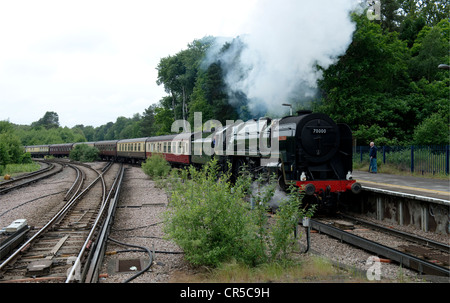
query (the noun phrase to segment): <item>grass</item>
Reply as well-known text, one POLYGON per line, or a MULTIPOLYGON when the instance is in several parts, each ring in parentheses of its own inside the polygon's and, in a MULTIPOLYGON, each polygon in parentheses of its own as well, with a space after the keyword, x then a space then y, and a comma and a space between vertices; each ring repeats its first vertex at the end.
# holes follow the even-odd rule
POLYGON ((175 274, 171 282, 180 283, 264 283, 268 282, 281 283, 315 282, 340 281, 345 280, 354 281, 354 274, 346 272, 333 266, 332 263, 323 257, 308 254, 306 255, 301 255, 294 260, 266 263, 260 265, 256 267, 251 267, 234 261, 223 263, 217 268, 211 268, 203 267, 194 269, 191 274, 175 274))
POLYGON ((28 164, 8 164, 1 170, 2 176, 2 177, 5 175, 9 175, 13 176, 22 173, 27 173, 36 171, 40 169, 40 165, 36 163, 32 163, 28 164))

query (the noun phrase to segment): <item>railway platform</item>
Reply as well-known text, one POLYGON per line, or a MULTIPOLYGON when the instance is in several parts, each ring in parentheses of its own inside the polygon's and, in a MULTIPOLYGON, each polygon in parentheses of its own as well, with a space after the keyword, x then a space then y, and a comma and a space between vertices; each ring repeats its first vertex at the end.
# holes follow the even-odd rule
POLYGON ((450 180, 443 180, 410 176, 406 176, 380 173, 375 174, 361 171, 353 171, 353 178, 361 184, 362 192, 358 195, 353 195, 348 206, 350 211, 366 215, 375 219, 389 223, 395 223, 406 226, 413 226, 426 232, 433 232, 447 235, 450 234, 450 223, 449 219, 450 209, 450 180))
POLYGON ((380 192, 397 196, 413 198, 419 200, 442 204, 450 205, 450 178, 445 180, 417 177, 378 173, 372 173, 360 171, 353 171, 353 178, 360 183, 364 190, 376 192, 380 192))

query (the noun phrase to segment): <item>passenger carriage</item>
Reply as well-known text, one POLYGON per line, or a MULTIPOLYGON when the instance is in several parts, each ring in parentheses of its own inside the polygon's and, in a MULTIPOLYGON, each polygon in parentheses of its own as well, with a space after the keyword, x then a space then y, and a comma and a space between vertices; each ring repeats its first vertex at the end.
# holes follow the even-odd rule
POLYGON ((156 137, 151 137, 147 138, 146 143, 146 156, 147 158, 154 154, 162 154, 167 161, 174 164, 189 165, 190 163, 190 146, 191 134, 189 133, 182 134, 162 136, 156 137))

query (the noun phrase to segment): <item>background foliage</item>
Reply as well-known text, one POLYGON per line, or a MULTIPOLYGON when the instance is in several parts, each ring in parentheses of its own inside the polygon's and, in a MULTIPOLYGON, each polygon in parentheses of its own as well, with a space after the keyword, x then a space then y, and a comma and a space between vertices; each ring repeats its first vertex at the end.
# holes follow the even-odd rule
POLYGON ((69 158, 76 161, 85 162, 92 162, 98 160, 99 156, 99 151, 96 147, 90 146, 86 144, 80 144, 75 146, 70 153, 69 158))
MULTIPOLYGON (((445 0, 382 0, 381 5, 381 20, 369 20, 365 13, 350 16, 356 25, 352 43, 336 63, 325 70, 319 66, 315 67, 324 74, 318 85, 317 95, 311 100, 280 100, 280 104, 288 101, 294 104, 294 110, 309 109, 326 113, 339 122, 349 124, 359 145, 365 145, 372 140, 378 145, 436 145, 449 144, 449 112, 450 107, 449 90, 449 71, 436 68, 440 64, 449 64, 449 45, 450 25, 448 20, 450 3, 445 0)), ((249 111, 247 95, 229 95, 224 80, 224 68, 220 61, 205 63, 207 52, 218 40, 214 37, 205 37, 188 44, 186 49, 161 59, 156 68, 158 72, 157 84, 163 86, 167 94, 143 111, 130 118, 120 116, 114 121, 98 127, 80 125, 70 128, 60 126, 57 113, 48 112, 40 119, 30 125, 6 125, 10 122, 2 121, 2 129, 9 129, 3 132, 0 151, 4 160, 14 154, 14 148, 6 154, 6 145, 14 147, 19 139, 19 145, 31 145, 108 140, 169 134, 173 121, 186 118, 192 125, 194 112, 203 112, 203 122, 212 119, 220 120, 224 126, 226 120, 248 119, 254 118, 249 111)), ((230 49, 231 43, 225 43, 220 51, 225 53, 230 49)))

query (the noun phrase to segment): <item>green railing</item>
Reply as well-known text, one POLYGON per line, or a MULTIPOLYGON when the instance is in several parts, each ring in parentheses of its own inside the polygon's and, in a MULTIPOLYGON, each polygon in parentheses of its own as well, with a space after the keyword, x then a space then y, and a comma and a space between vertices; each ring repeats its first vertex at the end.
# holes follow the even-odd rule
MULTIPOLYGON (((385 146, 377 147, 378 150, 377 155, 378 163, 388 164, 396 167, 400 170, 415 172, 438 174, 449 174, 449 145, 444 146, 409 146, 405 147, 395 146, 385 146)), ((353 154, 353 160, 362 162, 369 161, 369 146, 355 146, 353 154)))

